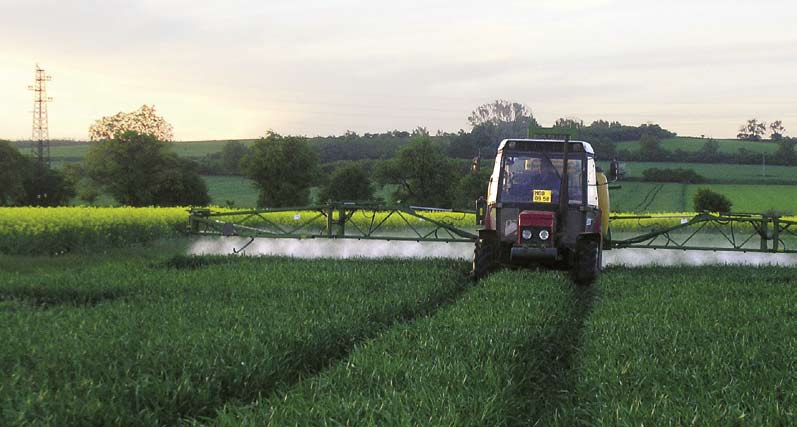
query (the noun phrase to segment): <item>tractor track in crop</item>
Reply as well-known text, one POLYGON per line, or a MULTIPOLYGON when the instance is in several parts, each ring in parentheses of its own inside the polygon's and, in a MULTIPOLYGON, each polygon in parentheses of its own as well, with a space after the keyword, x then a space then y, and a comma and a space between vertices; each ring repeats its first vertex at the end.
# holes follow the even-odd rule
MULTIPOLYGON (((474 283, 470 277, 463 275, 462 279, 446 291, 420 303, 414 310, 408 311, 390 319, 373 318, 368 321, 372 324, 377 322, 380 326, 364 333, 351 336, 347 330, 340 336, 335 336, 333 331, 328 337, 328 341, 336 342, 338 346, 319 348, 301 348, 293 352, 297 356, 288 362, 292 374, 271 379, 259 387, 235 392, 226 399, 228 403, 241 407, 257 404, 257 402, 270 396, 281 396, 298 383, 316 376, 347 358, 359 345, 377 337, 389 329, 402 325, 410 324, 418 320, 432 316, 440 310, 456 302, 474 283), (303 354, 319 354, 323 352, 323 357, 312 358, 308 360, 302 357, 303 354)), ((217 410, 225 405, 204 408, 201 412, 192 411, 180 413, 178 419, 182 422, 188 421, 213 424, 217 410)))
POLYGON ((544 425, 556 415, 557 409, 576 400, 575 385, 574 359, 581 346, 585 321, 589 316, 599 292, 596 284, 590 287, 574 287, 568 309, 550 329, 549 333, 528 342, 520 351, 524 356, 512 376, 521 383, 517 389, 518 401, 526 403, 514 411, 507 420, 507 425, 544 425))
POLYGON ((663 188, 663 184, 659 184, 650 189, 642 201, 634 208, 634 212, 643 212, 647 210, 653 202, 658 194, 663 188))

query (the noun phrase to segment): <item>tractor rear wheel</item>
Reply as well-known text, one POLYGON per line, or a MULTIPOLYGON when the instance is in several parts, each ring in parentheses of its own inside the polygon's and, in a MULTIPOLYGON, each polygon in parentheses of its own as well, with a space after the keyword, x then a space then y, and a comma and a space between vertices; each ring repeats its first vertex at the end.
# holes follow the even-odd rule
POLYGON ((589 286, 595 281, 601 269, 602 263, 602 249, 599 241, 591 239, 581 239, 576 243, 575 261, 572 270, 573 281, 579 285, 589 286))
POLYGON ((494 246, 483 240, 478 240, 474 251, 472 275, 475 280, 479 280, 486 276, 495 266, 495 261, 494 246))

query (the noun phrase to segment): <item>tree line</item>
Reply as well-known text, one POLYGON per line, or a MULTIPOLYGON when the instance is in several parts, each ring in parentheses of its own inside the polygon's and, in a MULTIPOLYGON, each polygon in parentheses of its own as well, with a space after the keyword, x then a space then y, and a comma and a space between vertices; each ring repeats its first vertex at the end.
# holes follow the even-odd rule
MULTIPOLYGON (((269 132, 250 147, 238 142, 228 142, 220 152, 202 159, 199 163, 176 156, 171 145, 171 125, 155 114, 154 107, 145 106, 136 111, 102 118, 92 125, 90 133, 95 142, 82 164, 69 164, 61 171, 8 172, 15 167, 10 166, 3 177, 10 184, 4 185, 0 200, 5 205, 41 204, 41 191, 31 184, 25 187, 25 175, 33 182, 49 176, 59 184, 39 183, 50 189, 61 188, 59 199, 50 193, 47 203, 63 204, 76 195, 83 201, 93 203, 101 193, 111 195, 119 204, 133 206, 158 205, 203 205, 209 203, 207 188, 199 173, 241 174, 253 180, 259 190, 258 205, 263 207, 298 206, 309 204, 310 187, 320 186, 319 200, 375 200, 375 187, 389 186, 395 189, 388 196, 390 200, 425 206, 471 208, 474 201, 484 193, 490 171, 471 167, 473 157, 494 158, 498 143, 504 138, 527 138, 529 129, 538 125, 529 108, 520 103, 498 100, 477 107, 468 118, 472 130, 431 135, 426 128, 359 135, 351 131, 339 136, 309 138, 269 132)), ((613 150, 612 141, 635 140, 644 134, 664 138, 675 134, 653 124, 630 126, 599 120, 586 125, 576 119, 557 119, 556 127, 575 129, 580 137, 613 150)), ((12 165, 25 163, 9 144, 5 144, 4 159, 17 159, 6 163, 12 165)))

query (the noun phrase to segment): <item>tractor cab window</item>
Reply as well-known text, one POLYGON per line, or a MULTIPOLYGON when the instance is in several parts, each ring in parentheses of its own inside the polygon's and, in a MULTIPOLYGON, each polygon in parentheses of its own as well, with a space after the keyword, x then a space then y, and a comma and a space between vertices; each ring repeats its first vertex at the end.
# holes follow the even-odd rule
MULTIPOLYGON (((501 184, 501 201, 505 202, 528 203, 546 203, 557 204, 559 200, 563 159, 554 155, 545 156, 525 153, 522 155, 510 154, 504 157, 501 184)), ((581 159, 572 159, 568 159, 568 190, 570 204, 581 204, 583 191, 583 163, 581 159)))

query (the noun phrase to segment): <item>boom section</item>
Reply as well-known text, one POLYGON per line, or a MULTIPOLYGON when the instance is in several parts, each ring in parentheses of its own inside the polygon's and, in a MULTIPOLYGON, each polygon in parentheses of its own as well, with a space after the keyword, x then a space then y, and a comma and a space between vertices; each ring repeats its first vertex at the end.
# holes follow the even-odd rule
POLYGON ((797 221, 772 214, 714 213, 703 212, 690 218, 681 216, 615 215, 610 218, 612 227, 631 231, 612 232, 607 246, 612 249, 634 248, 745 252, 776 253, 797 253, 797 221), (621 227, 617 226, 620 221, 626 222, 621 227))
POLYGON ((194 208, 189 211, 188 233, 211 236, 239 236, 257 238, 325 239, 385 240, 405 241, 457 243, 474 243, 478 238, 473 223, 473 230, 465 228, 464 224, 473 218, 473 212, 402 206, 389 207, 378 204, 347 202, 331 202, 325 205, 305 207, 220 211, 203 208, 194 208))

